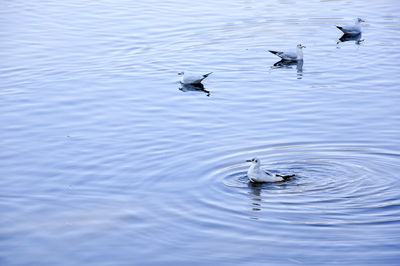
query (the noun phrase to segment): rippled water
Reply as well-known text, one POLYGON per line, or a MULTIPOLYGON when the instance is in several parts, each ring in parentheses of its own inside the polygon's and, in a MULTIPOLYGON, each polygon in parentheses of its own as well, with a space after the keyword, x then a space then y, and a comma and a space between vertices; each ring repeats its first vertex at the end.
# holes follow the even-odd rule
POLYGON ((282 264, 397 265, 400 260, 400 109, 399 105, 400 57, 400 6, 397 1, 203 1, 189 4, 184 1, 73 1, 61 2, 16 0, 0 3, 0 200, 0 265, 255 265, 282 264), (288 182, 256 185, 248 183, 246 159, 260 157, 264 169, 277 173, 293 173, 297 176, 288 182), (293 49, 299 43, 305 44, 303 65, 274 65, 279 59, 266 50, 293 49), (182 70, 203 73, 214 72, 205 80, 203 90, 181 87, 177 73, 182 70), (335 25, 351 25, 356 17, 365 18, 361 39, 338 42, 341 35, 335 25))

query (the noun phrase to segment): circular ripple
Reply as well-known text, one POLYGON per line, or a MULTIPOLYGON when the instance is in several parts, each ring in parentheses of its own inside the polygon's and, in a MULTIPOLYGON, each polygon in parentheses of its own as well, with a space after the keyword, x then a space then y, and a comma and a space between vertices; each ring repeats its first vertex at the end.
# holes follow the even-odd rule
MULTIPOLYGON (((398 191, 398 179, 395 174, 399 169, 399 153, 387 150, 372 148, 364 145, 330 144, 305 144, 301 145, 269 146, 244 152, 234 153, 219 159, 232 163, 220 168, 214 169, 200 181, 204 184, 208 184, 210 188, 205 195, 197 195, 197 198, 209 207, 223 209, 228 212, 237 210, 237 206, 241 206, 244 200, 248 200, 248 217, 254 219, 254 212, 257 212, 257 219, 268 221, 277 221, 309 225, 323 225, 327 226, 358 223, 386 223, 400 220, 400 202, 397 195, 398 191), (263 168, 272 172, 284 174, 295 173, 296 177, 287 182, 264 184, 251 184, 246 175, 248 165, 245 160, 257 155, 261 160, 263 168)), ((211 165, 224 165, 219 162, 212 162, 211 165)))
MULTIPOLYGON (((209 251, 209 247, 218 243, 218 247, 224 246, 219 251, 218 256, 241 259, 273 257, 279 262, 282 252, 290 259, 298 259, 299 254, 309 254, 314 260, 316 250, 321 258, 331 257, 333 251, 340 255, 348 251, 347 256, 360 260, 366 250, 381 250, 384 242, 385 248, 379 259, 386 258, 388 254, 397 261, 398 253, 400 214, 400 186, 397 174, 400 169, 400 153, 389 149, 377 148, 362 144, 303 143, 294 145, 273 145, 229 151, 217 147, 206 154, 202 151, 194 151, 196 162, 178 186, 170 180, 151 185, 151 191, 162 193, 163 200, 145 206, 146 210, 147 223, 160 225, 160 235, 155 240, 163 246, 168 245, 180 246, 183 242, 193 250, 204 251, 204 257, 209 251), (285 174, 293 173, 297 175, 288 182, 257 184, 249 183, 246 173, 249 166, 245 161, 255 156, 261 159, 263 168, 272 172, 285 174), (242 249, 242 253, 236 251, 238 246, 242 249)), ((146 227, 139 234, 146 238, 146 227)))

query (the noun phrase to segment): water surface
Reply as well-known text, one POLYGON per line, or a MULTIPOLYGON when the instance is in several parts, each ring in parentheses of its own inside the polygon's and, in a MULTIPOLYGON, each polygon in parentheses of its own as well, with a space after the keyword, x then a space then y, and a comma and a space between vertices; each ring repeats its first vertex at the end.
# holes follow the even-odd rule
POLYGON ((184 1, 74 1, 60 2, 19 0, 0 4, 0 174, 0 265, 252 265, 281 264, 396 265, 400 259, 400 137, 400 90, 400 5, 395 1, 205 1, 188 4, 184 1), (246 160, 258 155, 264 168, 276 173, 294 173, 297 177, 286 183, 250 185, 246 176, 246 160), (280 59, 266 50, 294 50, 298 43, 305 44, 303 65, 273 65, 280 59), (182 89, 177 74, 181 71, 202 73, 215 72, 205 80, 203 90, 182 89), (351 25, 356 17, 364 18, 362 41, 352 40, 337 43, 342 34, 334 25, 351 25))

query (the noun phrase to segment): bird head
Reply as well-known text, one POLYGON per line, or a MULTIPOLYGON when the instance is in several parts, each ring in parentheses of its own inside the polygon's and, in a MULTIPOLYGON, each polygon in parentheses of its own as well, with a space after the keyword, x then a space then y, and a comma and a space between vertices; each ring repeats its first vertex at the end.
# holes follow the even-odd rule
POLYGON ((304 48, 305 48, 307 47, 301 44, 298 44, 297 47, 301 49, 304 48))
POLYGON ((245 162, 251 162, 251 163, 256 165, 260 165, 260 160, 256 157, 252 158, 254 159, 248 160, 245 162))

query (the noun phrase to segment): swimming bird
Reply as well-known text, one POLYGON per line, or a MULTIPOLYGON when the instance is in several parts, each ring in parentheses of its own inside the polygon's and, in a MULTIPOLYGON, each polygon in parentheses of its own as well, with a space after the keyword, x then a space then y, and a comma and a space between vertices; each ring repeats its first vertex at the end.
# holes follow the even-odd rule
POLYGON ((296 53, 292 52, 285 52, 269 50, 269 52, 270 52, 276 55, 284 60, 289 61, 294 61, 303 60, 303 53, 302 48, 306 48, 306 46, 301 45, 303 44, 298 44, 297 47, 296 53))
POLYGON ((247 175, 250 181, 253 182, 274 182, 285 181, 294 176, 296 176, 294 174, 290 175, 280 175, 267 172, 261 169, 260 168, 260 160, 257 158, 253 158, 252 160, 248 160, 245 162, 251 162, 251 164, 248 170, 247 175))
POLYGON ((337 28, 343 32, 343 33, 352 35, 356 35, 361 33, 361 27, 360 23, 363 22, 365 22, 366 21, 360 18, 357 18, 355 24, 356 25, 350 26, 336 26, 337 28))
POLYGON ((214 72, 211 72, 204 75, 185 75, 185 73, 184 72, 180 72, 177 74, 182 76, 181 83, 184 84, 188 85, 189 84, 193 85, 195 84, 199 84, 206 78, 211 74, 214 72))

